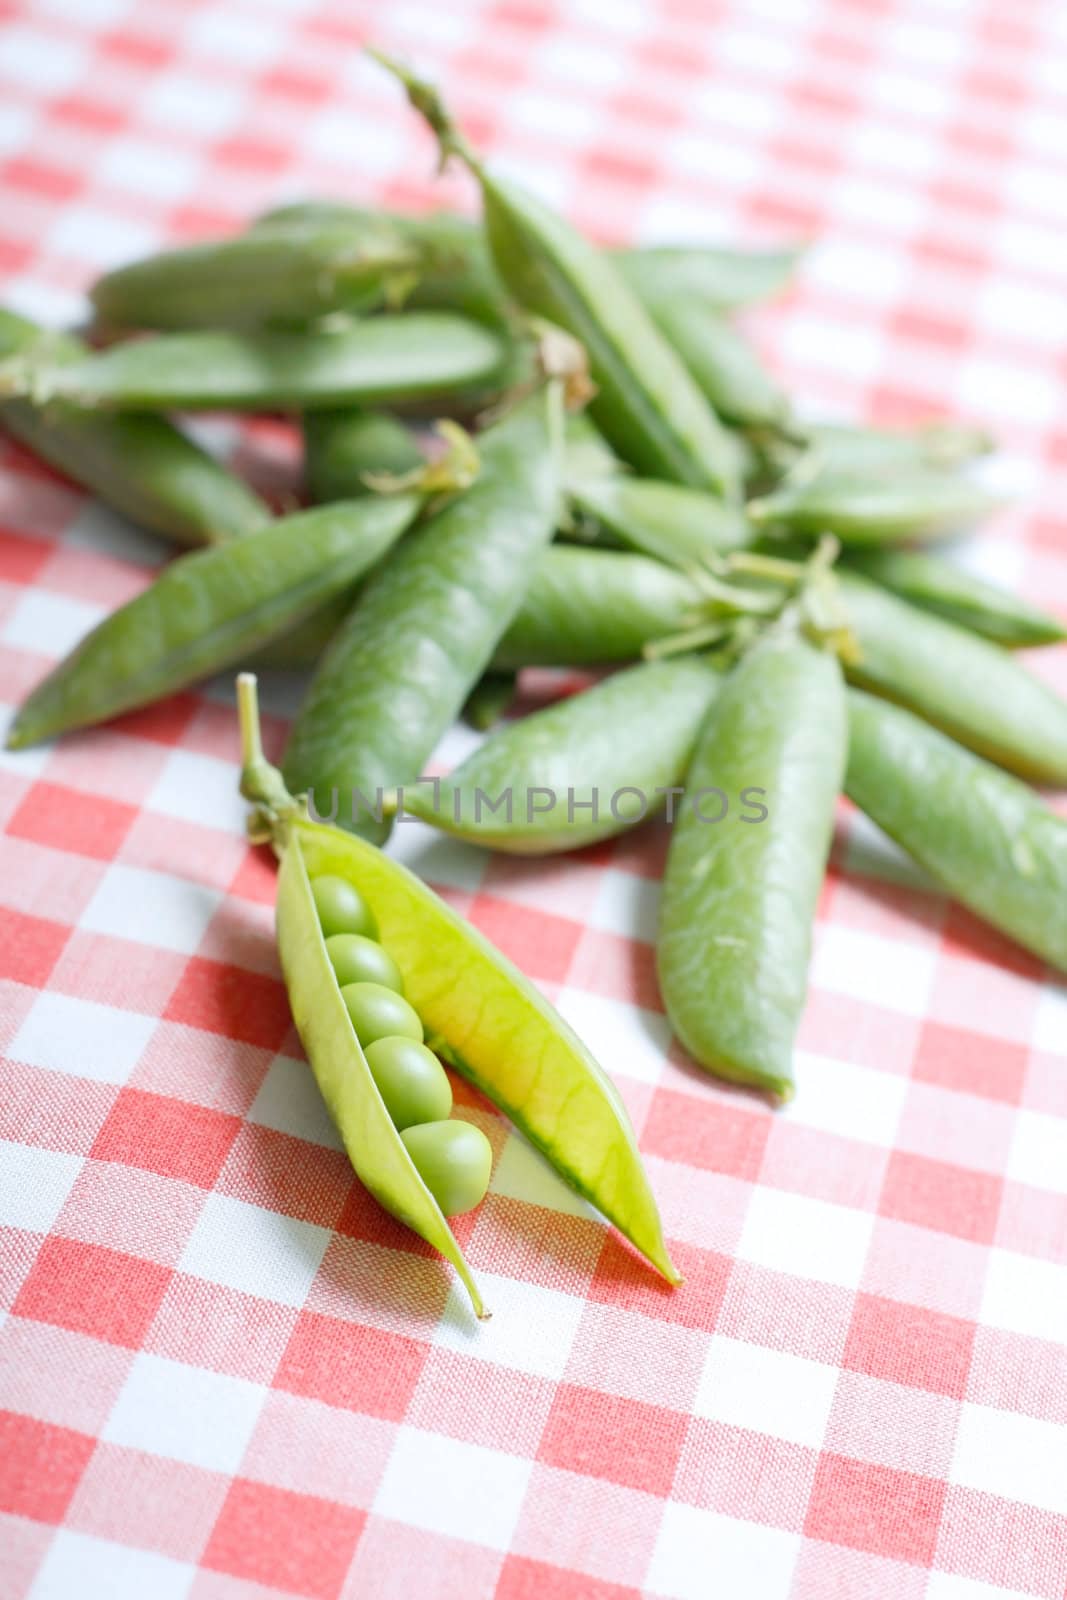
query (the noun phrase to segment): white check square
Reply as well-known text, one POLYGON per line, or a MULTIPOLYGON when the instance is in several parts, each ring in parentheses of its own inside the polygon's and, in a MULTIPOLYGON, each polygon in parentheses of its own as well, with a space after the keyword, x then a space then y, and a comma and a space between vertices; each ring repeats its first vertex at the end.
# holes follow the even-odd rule
POLYGON ((250 1121, 309 1142, 338 1150, 343 1149, 343 1143, 330 1117, 311 1068, 307 1062, 279 1055, 272 1063, 247 1114, 250 1121))
POLYGON ((1067 1297, 1064 1293, 1063 1270, 1059 1264, 993 1247, 989 1252, 987 1273, 978 1321, 983 1324, 1054 1342, 1067 1343, 1067 1297))
POLYGON ((232 833, 243 833, 246 805, 238 792, 236 767, 233 763, 190 751, 174 750, 170 754, 146 802, 150 809, 177 818, 232 833))
POLYGON ((533 1466, 531 1461, 441 1435, 401 1426, 375 1501, 375 1513, 449 1537, 504 1551, 510 1547, 533 1466))
POLYGON ((32 1600, 121 1600, 185 1600, 197 1572, 193 1566, 156 1553, 60 1528, 49 1546, 32 1588, 32 1600))
POLYGON ((711 1600, 712 1595, 724 1597, 759 1596, 759 1600, 788 1600, 801 1537, 763 1524, 739 1521, 718 1513, 670 1501, 665 1508, 647 1579, 648 1591, 671 1600, 711 1600))
POLYGON ((716 1335, 710 1343, 694 1407, 695 1414, 742 1428, 817 1448, 822 1445, 838 1378, 837 1367, 739 1340, 716 1335))
POLYGON ((231 1475, 236 1472, 256 1424, 267 1390, 238 1377, 216 1373, 143 1352, 137 1355, 105 1427, 102 1437, 111 1442, 231 1475))
POLYGON ((84 1162, 81 1156, 8 1141, 0 1141, 0 1225, 42 1233, 50 1231, 84 1162))
POLYGON ((156 1019, 93 1002, 45 991, 38 996, 11 1043, 9 1053, 17 1061, 75 1076, 121 1085, 129 1079, 157 1025, 156 1019))
POLYGON ((58 657, 67 654, 103 618, 102 607, 38 589, 27 590, 16 603, 3 626, 2 634, 5 644, 34 653, 58 657))
POLYGON ((453 1279, 443 1316, 434 1332, 433 1343, 514 1370, 557 1380, 563 1377, 583 1314, 584 1302, 577 1297, 516 1279, 479 1271, 479 1284, 493 1315, 489 1323, 473 1323, 465 1290, 453 1279))
POLYGON ((1017 1182, 1067 1196, 1067 1119, 1050 1114, 1024 1109, 1017 1113, 1006 1174, 1017 1182))
POLYGON ((1036 1506, 1060 1516, 1067 1515, 1067 1431, 1061 1425, 1011 1411, 966 1402, 961 1406, 953 1458, 949 1474, 951 1482, 1009 1500, 1036 1506))
POLYGON ((331 1236, 330 1230, 229 1197, 213 1193, 209 1195, 179 1264, 181 1270, 246 1293, 294 1307, 302 1306, 323 1258, 331 1236))
POLYGON ((739 1258, 794 1276, 852 1288, 859 1284, 874 1225, 874 1216, 830 1202, 768 1188, 755 1189, 745 1219, 737 1251, 739 1258))
POLYGON ((211 920, 224 896, 210 888, 155 871, 114 864, 109 866, 79 921, 81 928, 187 954, 195 953, 211 920))

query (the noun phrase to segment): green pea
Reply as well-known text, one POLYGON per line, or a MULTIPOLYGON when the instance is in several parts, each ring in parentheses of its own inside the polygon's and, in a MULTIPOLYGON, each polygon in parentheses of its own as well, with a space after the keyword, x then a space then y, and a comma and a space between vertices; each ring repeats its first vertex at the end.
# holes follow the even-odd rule
POLYGON ((389 952, 374 938, 354 933, 340 933, 326 939, 326 948, 339 984, 344 985, 363 982, 375 983, 403 994, 404 987, 401 973, 389 952))
POLYGON ((341 993, 360 1044, 365 1048, 380 1039, 395 1036, 403 1036, 421 1043, 424 1035, 423 1026, 417 1014, 408 1002, 394 990, 374 982, 359 982, 342 986, 341 993))
POLYGON ((437 1057, 422 1043, 406 1036, 393 1035, 377 1039, 366 1047, 365 1055, 373 1077, 396 1127, 402 1131, 413 1125, 443 1121, 449 1117, 452 1109, 452 1089, 447 1075, 437 1057))
POLYGON ((323 874, 312 879, 312 891, 324 935, 327 939, 336 934, 358 934, 370 939, 376 938, 378 930, 374 917, 358 889, 344 878, 331 874, 323 874))
POLYGON ((457 1119, 424 1123, 401 1130, 401 1137, 421 1177, 446 1217, 472 1210, 485 1198, 491 1174, 492 1151, 488 1140, 482 1131, 472 1124, 457 1119))

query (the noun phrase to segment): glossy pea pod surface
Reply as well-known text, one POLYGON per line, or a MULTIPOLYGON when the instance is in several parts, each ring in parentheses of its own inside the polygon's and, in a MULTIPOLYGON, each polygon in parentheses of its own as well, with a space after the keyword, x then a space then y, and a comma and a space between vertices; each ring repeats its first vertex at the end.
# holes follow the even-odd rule
POLYGON ((105 619, 43 680, 21 708, 8 734, 8 747, 19 748, 145 705, 246 657, 354 583, 398 539, 417 514, 419 497, 409 495, 342 503, 277 520, 261 532, 231 544, 189 554, 169 566, 146 590, 105 619))
POLYGON ((486 384, 499 370, 506 349, 493 333, 469 319, 444 311, 371 318, 335 329, 304 332, 227 331, 163 334, 118 345, 65 365, 34 358, 31 351, 19 367, 8 366, 1 391, 106 408, 172 409, 309 410, 353 404, 428 401, 486 384))
POLYGON ((291 791, 312 791, 317 814, 350 820, 357 793, 369 802, 354 825, 380 841, 388 835, 388 825, 373 818, 376 791, 414 780, 489 662, 496 645, 517 612, 537 558, 553 535, 558 517, 562 469, 562 413, 559 387, 551 382, 480 438, 481 471, 476 483, 424 523, 369 583, 322 661, 294 727, 283 764, 291 791))
POLYGON ((1067 823, 1050 811, 1030 788, 966 750, 907 711, 855 690, 849 692, 849 750, 846 787, 851 800, 970 910, 1061 971, 1067 971, 1067 823))
POLYGON ((660 331, 678 353, 707 401, 719 417, 735 426, 758 431, 775 431, 785 427, 791 410, 785 393, 766 369, 748 340, 715 312, 694 297, 673 293, 655 293, 646 288, 643 301, 660 331))
POLYGON ((971 477, 930 468, 904 468, 879 472, 839 469, 832 464, 808 475, 798 474, 769 495, 749 503, 748 512, 759 527, 776 527, 814 539, 828 532, 847 545, 886 545, 937 540, 954 534, 989 515, 1001 502, 971 477))
MULTIPOLYGON (((6 430, 40 457, 148 531, 190 546, 219 543, 263 528, 271 519, 270 508, 254 491, 166 419, 148 414, 92 412, 57 402, 42 406, 28 399, 11 399, 0 404, 0 420, 6 430)), ((11 357, 45 338, 50 362, 77 364, 88 355, 87 347, 71 335, 44 334, 34 323, 0 310, 0 357, 11 357)))
POLYGON ((347 220, 326 219, 297 231, 252 231, 235 237, 163 252, 108 272, 95 283, 90 297, 98 318, 106 327, 176 330, 251 326, 273 322, 299 324, 338 310, 361 313, 387 303, 416 265, 417 255, 397 228, 383 216, 368 218, 357 231, 347 220))
POLYGON ((1063 641, 1067 636, 1067 624, 1012 593, 982 579, 960 567, 925 552, 902 550, 853 551, 846 565, 914 605, 1008 648, 1037 647, 1063 641))
POLYGON ((721 555, 749 543, 753 533, 742 511, 711 495, 680 485, 620 475, 570 481, 567 492, 572 506, 584 517, 600 525, 624 545, 685 570, 713 563, 721 555))
POLYGON ((400 476, 423 466, 425 458, 411 430, 387 412, 348 408, 310 413, 303 418, 304 478, 308 493, 319 504, 369 493, 368 474, 400 476))
POLYGON ((445 832, 500 852, 529 855, 576 849, 619 833, 664 808, 666 791, 682 784, 700 727, 721 680, 714 669, 695 656, 639 665, 509 726, 492 736, 448 777, 404 790, 404 809, 445 832))
POLYGON ((454 1264, 480 1315, 484 1310, 479 1291, 456 1240, 391 1121, 345 1011, 319 928, 308 875, 337 874, 356 884, 374 914, 382 940, 402 972, 406 992, 431 1037, 447 1046, 448 1060, 511 1119, 572 1188, 600 1210, 668 1282, 680 1281, 664 1244, 660 1220, 626 1111, 611 1081, 561 1017, 518 970, 413 875, 368 844, 337 829, 294 818, 283 838, 278 917, 279 950, 297 1025, 326 1100, 357 1174, 379 1202, 454 1264))
POLYGON ((908 428, 882 428, 830 423, 810 423, 803 428, 810 450, 817 453, 820 461, 836 470, 883 472, 890 469, 947 468, 966 464, 990 452, 994 445, 988 432, 970 425, 936 420, 908 428))
POLYGON ((657 948, 659 982, 672 1027, 694 1059, 718 1076, 753 1085, 784 1099, 793 1092, 792 1048, 805 997, 813 921, 831 839, 835 804, 844 771, 846 732, 844 689, 836 660, 801 639, 778 633, 766 636, 727 678, 703 726, 688 777, 685 801, 676 815, 664 880, 657 948), (768 814, 762 821, 737 801, 754 789, 768 814), (722 795, 730 808, 721 821, 711 820, 722 812, 722 795))
POLYGON ((521 307, 565 329, 585 346, 596 391, 589 413, 614 449, 640 472, 720 493, 734 489, 731 454, 724 445, 718 421, 675 351, 669 345, 608 255, 595 248, 565 220, 519 186, 490 174, 457 134, 434 88, 386 61, 405 85, 412 101, 441 139, 444 151, 459 154, 475 175, 482 192, 485 228, 497 273, 521 307))
POLYGON ((1009 653, 946 620, 917 609, 861 577, 842 571, 838 575, 846 615, 856 646, 856 656, 847 660, 846 671, 851 682, 903 705, 986 758, 1035 782, 1067 784, 1067 704, 1009 653))

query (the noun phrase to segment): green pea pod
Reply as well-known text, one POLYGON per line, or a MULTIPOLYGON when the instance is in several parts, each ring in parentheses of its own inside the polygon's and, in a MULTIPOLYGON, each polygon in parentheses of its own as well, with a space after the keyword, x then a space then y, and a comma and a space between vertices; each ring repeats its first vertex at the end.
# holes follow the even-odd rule
MULTIPOLYGON (((366 587, 320 665, 291 734, 284 764, 286 780, 293 792, 311 790, 319 815, 333 815, 337 808, 374 812, 375 793, 413 780, 456 715, 518 609, 538 556, 551 538, 558 518, 562 473, 562 409, 559 385, 553 380, 480 437, 481 472, 473 487, 456 497, 405 541, 366 587)), ((354 826, 380 841, 389 835, 387 822, 365 814, 351 817, 354 826)))
POLYGON ((500 368, 506 349, 492 332, 465 318, 442 311, 373 318, 338 328, 311 332, 233 331, 163 334, 115 346, 68 365, 48 360, 35 352, 7 363, 0 377, 0 392, 109 408, 173 409, 310 410, 443 397, 487 383, 500 368))
POLYGON ((970 910, 1061 971, 1067 971, 1067 822, 1053 814, 1026 785, 998 770, 904 710, 854 690, 849 693, 849 750, 846 787, 851 800, 970 910))
POLYGON ((517 690, 517 674, 512 671, 488 671, 481 677, 468 696, 463 708, 463 720, 475 731, 488 732, 504 717, 514 700, 517 690))
POLYGON ((239 661, 352 585, 410 525, 420 505, 419 496, 407 495, 347 502, 279 519, 257 534, 231 544, 192 553, 169 565, 147 589, 106 618, 42 681, 21 708, 7 735, 8 748, 20 748, 143 706, 239 661))
POLYGON ((385 412, 345 409, 310 413, 303 419, 304 478, 311 497, 317 504, 354 497, 369 491, 368 474, 401 476, 424 465, 424 457, 412 432, 398 419, 385 412))
POLYGON ((660 330, 680 356, 704 396, 719 417, 736 426, 767 433, 784 430, 790 421, 790 406, 787 397, 763 365, 750 343, 733 327, 697 299, 674 293, 655 293, 646 288, 643 293, 644 304, 660 330))
POLYGON ((749 544, 752 534, 743 512, 712 496, 677 484, 619 475, 569 483, 568 495, 577 512, 608 529, 623 544, 685 570, 714 563, 722 554, 749 544))
POLYGON ((757 1086, 782 1099, 793 1093, 792 1048, 805 997, 812 925, 831 840, 835 805, 844 771, 846 739, 845 697, 837 660, 800 639, 778 631, 766 636, 729 675, 705 722, 689 773, 686 796, 672 834, 663 887, 657 954, 660 987, 673 1028, 694 1059, 718 1076, 757 1086))
MULTIPOLYGON (((270 508, 255 492, 163 417, 128 413, 99 414, 59 404, 40 406, 28 400, 13 399, 0 405, 0 420, 7 431, 51 465, 145 529, 185 545, 214 544, 264 528, 271 518, 270 508)), ((0 309, 0 359, 28 350, 43 337, 47 337, 50 360, 75 364, 85 359, 87 348, 71 335, 45 335, 35 324, 0 309)))
POLYGON ((1067 704, 1007 652, 944 619, 919 610, 857 575, 841 571, 838 576, 856 652, 845 664, 851 682, 904 705, 984 757, 1038 783, 1067 784, 1067 704))
POLYGON ((485 1314, 479 1293, 457 1243, 396 1134, 350 1025, 330 966, 310 891, 309 877, 335 873, 357 886, 377 924, 382 944, 399 967, 407 996, 441 1053, 505 1114, 576 1192, 598 1209, 671 1285, 682 1281, 667 1252, 658 1212, 625 1108, 608 1075, 545 998, 506 958, 404 867, 349 833, 309 821, 286 794, 279 775, 262 759, 256 723, 254 678, 239 682, 245 752, 242 792, 257 804, 255 823, 270 835, 282 860, 278 922, 279 948, 295 1019, 326 1101, 358 1176, 382 1205, 447 1257, 457 1269, 479 1315, 485 1314))
POLYGON ((615 259, 625 278, 647 306, 663 304, 674 298, 684 299, 720 312, 734 310, 771 298, 787 287, 803 254, 803 247, 749 250, 702 245, 631 248, 618 252, 615 259))
POLYGON ((1002 502, 971 478, 933 469, 903 469, 878 475, 868 471, 840 471, 831 467, 808 474, 797 473, 766 497, 749 503, 748 514, 759 527, 774 526, 812 538, 829 532, 846 545, 877 545, 936 540, 953 534, 987 516, 1002 502))
POLYGON ((833 424, 806 424, 803 430, 810 446, 825 466, 848 472, 904 470, 927 467, 947 469, 966 464, 989 453, 994 443, 987 431, 965 424, 935 420, 909 428, 894 429, 833 424))
POLYGON ((520 855, 537 855, 576 849, 614 836, 663 808, 668 792, 680 790, 699 729, 721 679, 714 669, 696 656, 639 665, 508 726, 491 736, 447 778, 430 780, 405 788, 396 801, 402 809, 445 832, 493 850, 520 855))
MULTIPOLYGON (((696 580, 657 561, 635 554, 556 544, 540 553, 519 611, 498 643, 493 658, 494 670, 505 671, 526 666, 598 665, 633 660, 651 642, 726 610, 705 598, 696 580)), ((301 668, 316 664, 350 610, 355 596, 342 595, 255 655, 257 667, 301 668)))
POLYGON ((255 326, 259 324, 309 322, 332 311, 362 312, 390 302, 403 287, 418 259, 415 251, 381 215, 356 230, 349 221, 335 220, 288 232, 255 231, 227 239, 159 253, 105 274, 94 286, 90 297, 99 320, 107 327, 174 331, 255 326))
POLYGON ((650 641, 677 632, 716 607, 704 601, 698 584, 689 576, 641 555, 554 544, 540 557, 517 616, 498 643, 493 659, 495 667, 594 665, 633 660, 650 641))
POLYGON ((370 52, 403 82, 412 103, 439 137, 443 154, 457 154, 469 168, 481 186, 486 229, 497 272, 521 307, 565 329, 585 346, 597 391, 589 409, 594 421, 620 456, 644 473, 716 492, 733 491, 730 454, 722 442, 721 427, 678 356, 666 342, 609 257, 590 244, 561 217, 516 185, 491 175, 455 129, 436 91, 384 56, 370 52))
POLYGON ((951 563, 922 552, 889 549, 853 552, 847 565, 921 609, 929 611, 1007 648, 1026 648, 1053 644, 1067 639, 1067 625, 1014 594, 984 580, 951 563))

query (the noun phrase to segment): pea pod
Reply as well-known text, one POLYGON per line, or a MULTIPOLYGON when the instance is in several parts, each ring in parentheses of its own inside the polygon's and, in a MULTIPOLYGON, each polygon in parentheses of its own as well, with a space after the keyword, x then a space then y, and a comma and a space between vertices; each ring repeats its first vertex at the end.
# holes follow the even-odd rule
POLYGON ((803 253, 803 246, 772 249, 738 249, 705 245, 628 248, 617 253, 615 260, 632 288, 649 308, 679 298, 720 312, 737 309, 771 298, 787 286, 803 253))
MULTIPOLYGON (((367 586, 320 665, 291 735, 284 762, 286 781, 294 791, 312 790, 319 815, 332 815, 337 806, 373 812, 375 793, 415 779, 490 660, 495 646, 517 612, 537 558, 556 527, 562 482, 562 412, 559 385, 553 380, 479 438, 482 469, 474 486, 447 504, 398 549, 367 586)), ((388 824, 364 813, 352 823, 379 840, 387 836, 388 824)))
POLYGON ((255 231, 227 239, 159 253, 105 274, 94 286, 90 296, 98 318, 108 327, 172 330, 244 327, 274 322, 305 323, 332 311, 362 312, 388 303, 402 290, 418 258, 397 228, 381 215, 355 230, 347 220, 325 220, 297 231, 255 231))
POLYGON ((309 413, 303 420, 304 474, 308 492, 317 504, 358 496, 368 491, 367 474, 386 474, 400 476, 423 465, 424 457, 412 432, 398 419, 386 412, 352 409, 309 413))
POLYGON ((66 365, 31 355, 7 363, 0 382, 0 391, 106 408, 172 409, 309 410, 437 398, 487 383, 499 369, 506 349, 488 329, 455 314, 427 312, 400 316, 384 316, 333 329, 311 332, 233 331, 163 334, 115 346, 66 365))
MULTIPOLYGON (((255 492, 163 417, 128 413, 99 414, 59 404, 39 406, 28 400, 12 399, 0 405, 0 418, 6 430, 40 457, 147 530, 186 545, 214 544, 258 530, 271 520, 271 510, 255 492)), ((86 347, 72 335, 44 335, 36 325, 7 311, 0 311, 0 358, 13 356, 46 336, 51 360, 75 364, 86 357, 86 347)))
POLYGON ((496 725, 507 712, 514 700, 517 690, 517 674, 513 671, 487 671, 471 689, 463 708, 463 719, 474 731, 487 732, 496 725))
POLYGON ((846 785, 849 796, 865 813, 970 910, 1061 971, 1067 971, 1067 822, 1053 814, 1028 787, 972 754, 903 709, 854 690, 849 692, 849 752, 846 785))
POLYGON ((1018 596, 972 574, 958 566, 923 552, 887 549, 853 552, 847 565, 924 611, 929 611, 1008 648, 1025 648, 1053 644, 1067 639, 1067 625, 1018 596))
POLYGON ((935 540, 957 532, 991 513, 1000 500, 971 478, 942 471, 915 468, 881 472, 839 470, 832 466, 808 473, 797 472, 772 493, 748 504, 748 513, 758 527, 777 527, 812 538, 829 532, 846 545, 876 545, 935 540))
POLYGON ((405 868, 350 833, 309 821, 286 793, 279 775, 263 761, 255 723, 254 678, 239 685, 245 752, 242 791, 255 805, 256 836, 269 835, 281 860, 278 920, 279 949, 294 1015, 318 1082, 358 1176, 380 1204, 453 1262, 479 1315, 485 1314, 479 1291, 452 1234, 389 1117, 344 1009, 319 926, 309 878, 334 873, 356 884, 401 975, 406 995, 446 1058, 508 1117, 577 1193, 594 1205, 671 1285, 681 1281, 666 1249, 657 1209, 625 1108, 610 1079, 562 1018, 509 961, 405 868))
POLYGON ((1006 652, 946 620, 918 610, 861 577, 841 571, 838 579, 857 650, 845 669, 853 683, 902 704, 986 758, 1036 782, 1067 783, 1067 704, 1006 652))
POLYGON ((684 569, 713 564, 718 556, 751 542, 751 530, 742 512, 714 497, 681 485, 620 475, 571 482, 568 486, 569 500, 581 515, 604 527, 625 545, 684 569))
POLYGON ((520 306, 564 328, 585 346, 597 392, 589 408, 594 421, 619 455, 646 474, 718 492, 732 491, 732 459, 722 440, 721 426, 685 368, 609 258, 587 242, 559 216, 516 185, 491 175, 455 129, 434 89, 384 57, 372 52, 403 83, 414 106, 423 114, 441 142, 442 153, 459 155, 477 179, 482 191, 486 231, 497 272, 520 306))
POLYGON ((880 428, 828 423, 806 424, 803 430, 812 451, 816 452, 821 462, 837 471, 860 472, 867 470, 880 472, 928 467, 944 469, 966 464, 990 452, 994 442, 985 430, 965 424, 935 420, 909 428, 880 428))
POLYGON ((405 788, 398 802, 409 813, 450 834, 507 854, 534 855, 575 849, 616 835, 663 808, 668 791, 682 783, 699 729, 720 681, 714 669, 696 656, 638 665, 502 729, 488 739, 448 777, 405 788))
POLYGON ((748 341, 726 321, 695 298, 673 292, 653 294, 647 287, 642 299, 661 332, 682 359, 706 400, 720 418, 740 428, 772 433, 786 429, 790 418, 790 405, 783 391, 771 376, 748 341))
POLYGON ((7 735, 8 748, 20 748, 147 704, 240 660, 351 586, 402 534, 419 510, 419 497, 407 495, 341 503, 277 520, 261 532, 234 543, 189 554, 170 565, 147 589, 106 618, 43 680, 21 708, 7 735))
POLYGON ((779 631, 766 636, 727 677, 701 731, 687 782, 686 797, 673 830, 664 879, 657 952, 660 987, 673 1028, 694 1059, 715 1074, 787 1098, 793 1092, 792 1045, 805 997, 812 924, 831 839, 835 804, 844 770, 846 735, 845 697, 836 659, 798 638, 779 631))

